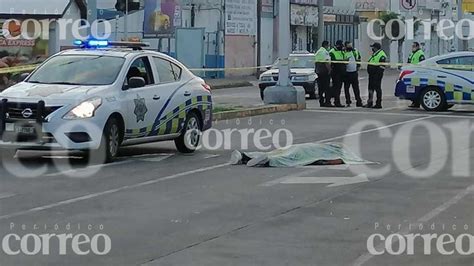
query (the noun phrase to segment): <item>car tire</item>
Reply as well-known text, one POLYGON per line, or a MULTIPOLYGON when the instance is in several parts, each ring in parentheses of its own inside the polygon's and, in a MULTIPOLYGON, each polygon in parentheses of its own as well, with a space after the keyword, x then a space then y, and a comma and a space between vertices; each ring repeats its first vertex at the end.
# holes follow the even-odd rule
POLYGON ((198 147, 200 143, 201 138, 202 124, 203 124, 201 120, 197 114, 191 111, 187 116, 181 134, 175 141, 175 145, 177 149, 180 153, 186 153, 184 154, 194 153, 198 147))
POLYGON ((123 133, 118 120, 112 116, 107 122, 104 128, 102 138, 99 149, 95 151, 88 151, 88 156, 86 156, 92 163, 97 164, 110 163, 114 161, 118 154, 119 149, 121 144, 123 133))
POLYGON ((446 98, 444 94, 439 88, 435 87, 429 87, 422 91, 420 101, 422 106, 426 111, 430 111, 437 112, 447 110, 447 106, 446 98))

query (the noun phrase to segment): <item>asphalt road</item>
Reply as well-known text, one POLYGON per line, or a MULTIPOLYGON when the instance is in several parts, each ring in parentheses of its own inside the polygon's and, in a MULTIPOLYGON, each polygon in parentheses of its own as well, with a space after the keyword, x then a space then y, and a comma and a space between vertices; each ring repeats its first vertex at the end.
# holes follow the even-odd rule
MULTIPOLYGON (((309 110, 268 115, 246 119, 222 121, 215 124, 218 134, 230 129, 247 130, 245 135, 234 133, 219 146, 219 137, 210 138, 216 149, 201 150, 192 156, 178 155, 171 142, 124 148, 118 162, 105 166, 83 167, 80 160, 73 159, 73 169, 61 170, 69 159, 61 156, 24 158, 33 154, 19 154, 29 170, 41 168, 41 176, 29 178, 14 176, 4 165, 0 170, 0 236, 15 234, 21 237, 28 234, 86 234, 91 237, 102 232, 111 238, 111 251, 104 255, 76 255, 70 245, 66 245, 66 255, 59 255, 59 240, 50 240, 49 255, 8 255, 0 250, 0 265, 266 265, 474 265, 474 254, 462 255, 457 252, 451 255, 441 255, 433 239, 431 255, 424 255, 424 243, 419 239, 413 243, 414 255, 370 254, 366 244, 370 236, 377 233, 387 237, 391 234, 451 234, 455 238, 463 234, 474 234, 474 215, 473 211, 474 185, 472 164, 474 107, 460 107, 445 113, 427 113, 421 110, 406 110, 407 103, 387 97, 385 110, 375 111, 356 108, 322 109, 309 102, 309 110), (367 160, 379 163, 366 166, 327 166, 300 168, 254 168, 227 165, 232 149, 256 150, 252 132, 267 128, 272 134, 281 129, 290 130, 294 143, 325 142, 343 142, 351 150, 367 160)), ((215 91, 217 103, 226 104, 225 100, 238 96, 243 101, 259 97, 256 87, 215 91)), ((11 241, 13 250, 20 249, 20 241, 11 241)), ((384 242, 376 240, 376 250, 382 250, 384 242)), ((261 145, 272 145, 273 141, 267 137, 261 145)), ((26 248, 34 251, 32 236, 26 248)), ((284 135, 278 135, 274 140, 284 143, 284 135)), ((394 241, 394 249, 398 250, 401 241, 394 241)), ((87 242, 81 249, 91 249, 87 242)), ((103 243, 99 242, 99 251, 104 249, 103 243)), ((455 249, 453 244, 446 249, 455 249)))

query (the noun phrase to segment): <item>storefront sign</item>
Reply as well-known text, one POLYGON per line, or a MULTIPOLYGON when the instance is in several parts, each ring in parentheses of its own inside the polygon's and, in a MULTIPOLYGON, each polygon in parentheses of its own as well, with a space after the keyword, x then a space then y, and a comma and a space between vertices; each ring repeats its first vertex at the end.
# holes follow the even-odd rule
POLYGON ((256 0, 226 0, 226 35, 256 35, 256 0))
MULTIPOLYGON (((290 0, 290 3, 294 4, 305 5, 310 5, 317 6, 318 4, 318 0, 290 0)), ((333 6, 333 0, 324 0, 324 6, 333 6)))
POLYGON ((390 5, 388 1, 391 1, 389 0, 356 0, 356 10, 359 11, 384 11, 389 10, 390 5))
POLYGON ((262 0, 262 10, 261 8, 262 16, 265 17, 273 17, 274 13, 274 0, 262 0))
MULTIPOLYGON (((0 32, 0 69, 18 67, 18 66, 35 64, 44 61, 48 55, 48 41, 40 39, 22 39, 20 38, 16 39, 6 38, 4 32, 0 32)), ((18 73, 12 73, 8 74, 0 74, 0 91, 16 83, 19 77, 18 73)), ((21 36, 21 32, 16 27, 14 22, 4 27, 9 31, 7 35, 17 37, 21 36)), ((4 21, 0 21, 0 29, 3 29, 4 21)), ((29 36, 35 36, 34 32, 28 32, 29 36)))
POLYGON ((305 6, 291 4, 291 25, 302 26, 312 26, 316 27, 318 24, 318 8, 313 6, 305 6))

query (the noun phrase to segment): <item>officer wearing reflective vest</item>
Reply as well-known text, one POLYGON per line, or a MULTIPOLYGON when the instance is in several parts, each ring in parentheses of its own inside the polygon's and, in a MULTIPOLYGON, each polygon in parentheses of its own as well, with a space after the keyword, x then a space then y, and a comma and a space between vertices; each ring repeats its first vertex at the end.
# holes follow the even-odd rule
POLYGON ((356 101, 356 107, 362 107, 363 105, 362 100, 360 95, 359 78, 358 72, 360 67, 361 56, 359 51, 353 47, 352 43, 348 41, 345 44, 345 60, 348 62, 344 79, 344 89, 347 107, 350 107, 352 103, 350 90, 351 86, 354 92, 356 101))
POLYGON ((324 41, 321 48, 316 52, 315 57, 315 71, 318 76, 317 83, 318 81, 318 86, 320 106, 323 107, 331 104, 330 102, 331 98, 330 89, 330 84, 331 66, 330 62, 331 58, 328 50, 329 50, 330 46, 328 41, 324 41))
POLYGON ((363 107, 369 108, 382 109, 382 82, 385 68, 384 63, 386 63, 387 59, 386 53, 382 49, 381 43, 375 43, 371 45, 373 54, 369 60, 368 70, 369 78, 369 83, 368 88, 369 94, 369 98, 367 104, 363 107), (376 94, 376 101, 374 106, 374 94, 376 94))
POLYGON ((343 82, 344 77, 346 70, 345 57, 344 50, 343 41, 340 40, 336 42, 336 46, 330 51, 331 63, 332 72, 331 70, 332 83, 333 87, 332 88, 332 96, 334 99, 334 106, 329 103, 327 107, 345 107, 341 103, 340 98, 343 82))
MULTIPOLYGON (((425 60, 425 55, 419 43, 418 42, 414 42, 412 48, 412 52, 409 57, 408 60, 408 64, 418 64, 425 60)), ((408 107, 412 108, 418 108, 420 107, 420 103, 419 100, 411 102, 413 103, 408 107)))

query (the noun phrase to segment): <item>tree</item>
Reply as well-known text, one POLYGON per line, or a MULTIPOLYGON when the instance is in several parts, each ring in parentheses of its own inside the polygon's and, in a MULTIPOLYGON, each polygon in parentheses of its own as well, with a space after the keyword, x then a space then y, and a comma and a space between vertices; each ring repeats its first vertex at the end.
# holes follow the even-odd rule
MULTIPOLYGON (((378 18, 384 21, 385 25, 391 21, 395 22, 391 23, 391 32, 393 37, 397 37, 402 35, 402 37, 397 40, 393 39, 386 39, 391 42, 398 41, 398 62, 404 62, 403 53, 403 45, 406 39, 405 40, 406 35, 406 31, 405 24, 401 28, 401 24, 394 21, 395 20, 401 21, 405 21, 406 18, 397 13, 391 12, 382 12, 378 18)), ((414 24, 414 29, 415 35, 418 30, 420 25, 419 21, 414 24)), ((382 25, 382 29, 386 34, 387 30, 384 25, 383 27, 382 25)), ((413 19, 415 22, 417 19, 415 16, 413 19)))

